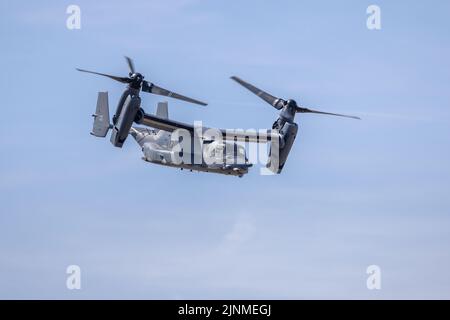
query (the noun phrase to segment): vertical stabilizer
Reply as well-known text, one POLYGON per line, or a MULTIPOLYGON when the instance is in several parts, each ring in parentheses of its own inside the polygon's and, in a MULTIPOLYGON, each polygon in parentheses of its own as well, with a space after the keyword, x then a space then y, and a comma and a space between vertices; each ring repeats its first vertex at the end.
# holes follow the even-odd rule
POLYGON ((159 102, 157 106, 156 115, 158 117, 164 119, 168 119, 168 102, 159 102))
POLYGON ((91 134, 98 137, 105 137, 110 127, 109 116, 108 93, 109 92, 99 92, 98 95, 96 110, 95 114, 92 115, 94 118, 93 128, 91 134))

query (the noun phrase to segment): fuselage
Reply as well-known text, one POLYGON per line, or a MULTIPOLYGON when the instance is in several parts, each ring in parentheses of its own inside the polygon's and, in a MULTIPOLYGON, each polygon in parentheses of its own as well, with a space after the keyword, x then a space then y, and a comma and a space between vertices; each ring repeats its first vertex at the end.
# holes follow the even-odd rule
POLYGON ((162 130, 158 130, 136 127, 132 127, 130 133, 141 147, 143 154, 142 159, 147 162, 183 169, 237 176, 241 177, 248 172, 248 168, 252 166, 247 160, 244 147, 234 143, 228 143, 220 141, 210 141, 201 144, 200 149, 193 148, 183 149, 181 153, 176 142, 171 139, 171 133, 162 130))

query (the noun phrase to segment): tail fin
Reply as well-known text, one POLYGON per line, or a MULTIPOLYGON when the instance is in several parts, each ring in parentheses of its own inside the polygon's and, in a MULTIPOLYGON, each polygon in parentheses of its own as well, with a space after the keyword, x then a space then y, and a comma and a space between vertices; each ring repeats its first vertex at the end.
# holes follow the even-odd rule
POLYGON ((168 119, 168 102, 159 102, 157 106, 156 116, 163 119, 168 119))
POLYGON ((111 127, 110 122, 109 115, 108 92, 99 92, 98 95, 96 110, 95 114, 92 115, 94 118, 93 128, 91 134, 98 137, 105 137, 108 131, 111 127))

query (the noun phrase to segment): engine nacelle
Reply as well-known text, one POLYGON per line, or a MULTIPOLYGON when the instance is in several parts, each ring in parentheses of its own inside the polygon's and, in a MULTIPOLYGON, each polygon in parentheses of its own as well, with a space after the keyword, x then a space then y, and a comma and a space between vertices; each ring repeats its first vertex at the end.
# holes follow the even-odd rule
POLYGON ((127 138, 131 127, 136 117, 136 115, 140 109, 141 100, 139 96, 135 95, 128 94, 128 95, 123 102, 123 105, 118 107, 118 110, 120 110, 120 114, 115 116, 117 117, 112 129, 111 139, 110 140, 113 145, 117 147, 121 147, 127 138))
POLYGON ((288 156, 296 137, 298 130, 298 124, 291 122, 286 122, 280 131, 280 136, 279 141, 272 141, 271 144, 269 154, 269 160, 266 166, 268 168, 273 172, 277 173, 281 172, 283 168, 288 156))

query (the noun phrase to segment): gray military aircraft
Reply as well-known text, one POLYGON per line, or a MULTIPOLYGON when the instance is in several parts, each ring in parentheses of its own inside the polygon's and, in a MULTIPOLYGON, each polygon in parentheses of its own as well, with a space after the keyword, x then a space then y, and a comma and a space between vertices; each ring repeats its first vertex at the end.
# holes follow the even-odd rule
POLYGON ((141 108, 141 100, 139 96, 141 91, 169 97, 205 106, 206 103, 169 91, 145 80, 142 74, 135 72, 134 63, 130 58, 125 57, 130 71, 128 77, 121 77, 80 69, 76 70, 104 76, 123 83, 128 84, 120 99, 111 123, 110 122, 108 96, 108 92, 99 92, 93 126, 92 135, 99 137, 105 137, 111 128, 111 143, 115 146, 121 148, 129 134, 133 137, 142 149, 144 161, 184 169, 230 175, 242 177, 252 165, 248 160, 244 146, 238 142, 270 143, 269 154, 269 160, 266 166, 274 173, 280 173, 283 168, 296 137, 299 126, 294 122, 295 113, 313 113, 338 116, 359 119, 358 117, 313 110, 298 106, 294 99, 285 100, 273 96, 234 76, 230 78, 243 86, 280 111, 279 117, 274 123, 271 130, 249 131, 229 129, 200 128, 184 123, 168 119, 168 102, 159 102, 155 116, 147 113, 141 108), (134 127, 133 122, 150 128, 134 127), (182 141, 184 146, 179 146, 182 141))

